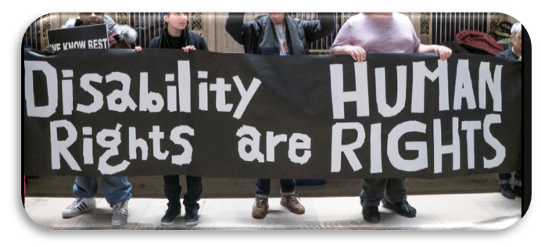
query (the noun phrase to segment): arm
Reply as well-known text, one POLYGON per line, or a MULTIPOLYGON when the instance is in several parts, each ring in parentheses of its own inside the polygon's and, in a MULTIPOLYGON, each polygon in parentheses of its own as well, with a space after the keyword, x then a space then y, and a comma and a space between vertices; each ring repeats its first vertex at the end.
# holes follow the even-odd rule
POLYGON ((357 62, 363 62, 366 58, 366 52, 362 47, 358 45, 354 45, 353 36, 349 22, 346 22, 345 24, 339 32, 333 44, 329 50, 330 54, 348 54, 357 62))
POLYGON ((230 34, 235 41, 242 45, 244 44, 244 34, 245 36, 244 29, 244 13, 228 13, 228 16, 226 21, 225 26, 226 31, 230 34))
POLYGON ((358 46, 348 45, 345 45, 341 46, 333 46, 331 51, 330 49, 330 54, 348 54, 357 62, 362 62, 366 60, 366 53, 365 51, 362 47, 358 46))
POLYGON ((319 13, 318 15, 319 19, 311 21, 302 21, 301 23, 305 32, 307 41, 312 42, 328 35, 335 30, 335 25, 334 20, 336 15, 333 13, 319 13))
POLYGON ((444 46, 436 45, 426 45, 420 44, 416 52, 417 53, 436 53, 440 55, 440 59, 444 61, 452 55, 452 50, 444 46))

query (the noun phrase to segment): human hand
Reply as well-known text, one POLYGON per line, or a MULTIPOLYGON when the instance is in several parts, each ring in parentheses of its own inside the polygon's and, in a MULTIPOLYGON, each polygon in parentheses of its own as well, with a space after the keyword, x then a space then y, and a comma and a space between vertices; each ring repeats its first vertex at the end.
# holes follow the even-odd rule
POLYGON ((452 50, 447 47, 443 46, 438 46, 435 48, 435 52, 439 54, 442 61, 444 61, 452 55, 452 50))
POLYGON ((190 49, 191 50, 196 50, 196 49, 193 45, 191 46, 187 46, 182 48, 184 52, 188 53, 190 49))
POLYGON ((142 51, 142 47, 138 46, 136 46, 135 49, 136 52, 138 52, 142 51))
POLYGON ((366 53, 364 49, 362 47, 358 46, 347 46, 344 51, 351 56, 354 60, 358 62, 362 62, 366 60, 366 53))
POLYGON ((48 46, 45 47, 43 51, 43 52, 51 54, 54 54, 55 52, 53 48, 53 47, 48 45, 48 46))

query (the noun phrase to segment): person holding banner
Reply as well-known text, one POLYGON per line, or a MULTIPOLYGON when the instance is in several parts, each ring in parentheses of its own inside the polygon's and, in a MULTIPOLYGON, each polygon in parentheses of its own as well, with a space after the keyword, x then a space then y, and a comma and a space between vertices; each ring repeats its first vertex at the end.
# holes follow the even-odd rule
MULTIPOLYGON (((185 52, 192 50, 199 50, 208 51, 208 47, 203 37, 188 31, 187 21, 188 13, 162 13, 165 22, 165 26, 160 36, 154 38, 150 43, 149 48, 162 49, 181 49, 185 52)), ((168 200, 168 208, 161 220, 161 225, 172 225, 180 215, 181 209, 180 197, 182 188, 179 183, 179 175, 164 175, 164 193, 168 200)), ((186 175, 187 191, 184 196, 183 205, 184 203, 186 212, 185 219, 185 224, 189 226, 198 224, 198 214, 199 206, 198 201, 201 197, 202 193, 202 178, 186 175)))
MULTIPOLYGON (((350 18, 340 30, 330 50, 330 54, 348 54, 357 62, 365 62, 367 53, 439 53, 440 59, 445 60, 451 56, 452 52, 449 48, 437 45, 425 45, 421 44, 412 24, 408 17, 399 13, 362 13, 350 18)), ((376 223, 380 221, 380 214, 378 208, 381 201, 385 207, 389 208, 395 211, 400 215, 411 218, 416 216, 416 209, 409 204, 407 200, 407 192, 404 178, 383 178, 379 179, 363 179, 362 186, 363 188, 360 195, 363 219, 368 222, 372 223, 376 223)))
MULTIPOLYGON (((523 164, 522 153, 522 146, 520 149, 519 158, 515 175, 514 188, 511 188, 510 179, 511 181, 511 173, 499 173, 500 183, 500 191, 503 196, 509 199, 513 199, 516 197, 522 197, 522 168, 523 164)), ((512 60, 517 60, 521 61, 522 55, 522 25, 519 23, 515 23, 511 28, 510 40, 512 47, 498 54, 497 57, 505 58, 512 60)))
MULTIPOLYGON (((130 192, 132 188, 131 184, 128 180, 127 176, 114 176, 104 175, 101 177, 102 183, 102 191, 106 200, 113 209, 113 214, 111 222, 112 226, 121 226, 127 223, 128 213, 128 202, 132 195, 130 192)), ((108 30, 109 48, 129 48, 135 42, 137 35, 134 29, 126 25, 118 25, 108 16, 103 13, 85 13, 79 13, 79 18, 75 19, 71 19, 61 28, 70 28, 79 26, 101 24, 106 24, 108 30)), ((98 183, 96 177, 90 177, 76 176, 73 188, 73 193, 76 199, 72 204, 62 211, 63 218, 69 218, 74 217, 90 210, 96 207, 96 202, 95 197, 98 190, 98 183)), ((47 53, 54 53, 54 49, 48 45, 43 51, 47 53)))
MULTIPOLYGON (((312 20, 310 21, 293 18, 285 13, 270 13, 256 17, 252 22, 244 22, 244 13, 229 13, 226 21, 225 28, 235 41, 244 46, 245 53, 268 55, 279 55, 283 56, 296 55, 308 55, 310 42, 320 39, 330 34, 334 29, 334 14, 319 14, 319 20, 312 20)), ((306 211, 304 207, 298 200, 298 196, 295 191, 296 185, 294 179, 280 179, 281 191, 281 205, 287 208, 292 212, 296 214, 302 214, 306 211)), ((258 219, 264 218, 267 214, 271 180, 269 179, 257 179, 255 192, 256 196, 255 202, 252 209, 252 217, 258 219)))
MULTIPOLYGON (((131 48, 131 45, 136 42, 137 35, 136 31, 131 27, 127 25, 120 25, 116 24, 112 18, 108 16, 103 13, 80 13, 78 18, 72 18, 67 21, 61 28, 70 28, 87 25, 101 24, 105 24, 107 27, 107 36, 109 44, 109 48, 131 48)), ((52 46, 49 45, 44 48, 44 52, 54 54, 55 52, 52 46)))

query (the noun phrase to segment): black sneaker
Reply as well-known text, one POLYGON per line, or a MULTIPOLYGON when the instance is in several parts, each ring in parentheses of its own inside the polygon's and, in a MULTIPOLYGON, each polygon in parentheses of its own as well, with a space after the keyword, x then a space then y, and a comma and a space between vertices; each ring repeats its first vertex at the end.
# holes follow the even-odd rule
POLYGON ((188 226, 190 226, 198 224, 198 209, 194 208, 186 208, 185 223, 188 226))
POLYGON ((521 197, 522 199, 522 192, 523 194, 522 187, 520 186, 515 185, 513 189, 513 192, 516 197, 521 197))
POLYGON ((363 218, 366 222, 373 223, 378 223, 380 220, 380 214, 378 208, 379 207, 363 207, 362 212, 363 218))
POLYGON ((405 217, 412 218, 416 217, 416 209, 410 205, 409 204, 407 200, 395 203, 391 202, 384 198, 383 197, 382 202, 382 203, 385 208, 391 209, 398 213, 399 214, 405 217))
POLYGON ((169 207, 166 211, 164 216, 162 217, 161 222, 162 225, 172 225, 175 221, 180 215, 180 209, 169 209, 169 207))
POLYGON ((510 184, 501 184, 500 187, 501 194, 506 198, 510 199, 514 199, 515 197, 515 193, 514 195, 513 189, 512 189, 510 184))

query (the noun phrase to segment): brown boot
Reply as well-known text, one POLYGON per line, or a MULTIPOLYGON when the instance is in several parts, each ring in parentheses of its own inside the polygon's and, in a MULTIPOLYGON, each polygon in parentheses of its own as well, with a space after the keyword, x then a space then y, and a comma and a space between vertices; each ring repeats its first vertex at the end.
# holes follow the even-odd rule
POLYGON ((302 214, 305 212, 305 208, 304 207, 298 200, 298 195, 288 195, 286 196, 282 195, 280 204, 285 207, 289 209, 292 212, 296 214, 302 214))
POLYGON ((256 197, 255 202, 253 206, 252 213, 252 217, 257 219, 261 219, 265 217, 266 216, 269 205, 268 204, 268 199, 266 198, 262 198, 256 197))

